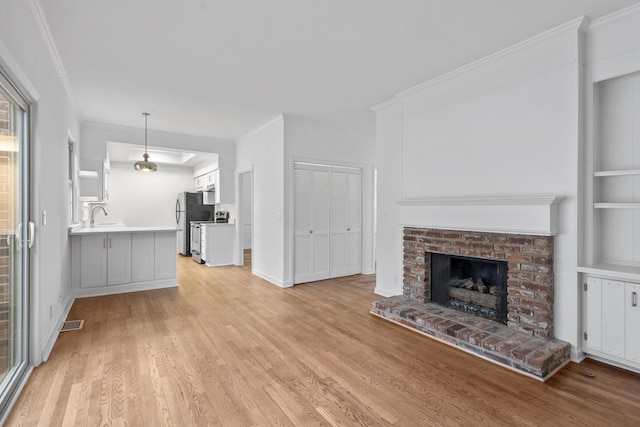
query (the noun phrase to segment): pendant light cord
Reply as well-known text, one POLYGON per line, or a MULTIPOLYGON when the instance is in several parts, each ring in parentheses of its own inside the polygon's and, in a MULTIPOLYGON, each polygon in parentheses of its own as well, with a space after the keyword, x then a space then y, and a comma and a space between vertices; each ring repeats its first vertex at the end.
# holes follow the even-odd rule
POLYGON ((143 113, 143 114, 145 117, 145 154, 147 154, 147 120, 150 113, 143 113))

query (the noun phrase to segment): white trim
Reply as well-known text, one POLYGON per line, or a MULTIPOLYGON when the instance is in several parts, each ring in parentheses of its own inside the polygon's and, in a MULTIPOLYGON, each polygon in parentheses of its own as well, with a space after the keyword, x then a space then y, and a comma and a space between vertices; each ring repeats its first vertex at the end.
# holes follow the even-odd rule
MULTIPOLYGON (((400 294, 397 289, 392 289, 380 287, 378 284, 374 289, 374 294, 379 295, 383 297, 390 297, 397 296, 401 295, 401 291, 400 294)), ((398 287, 401 289, 401 286, 398 287)))
POLYGON ((172 278, 170 279, 166 279, 140 282, 118 285, 112 285, 89 288, 77 288, 73 290, 74 296, 78 298, 109 295, 151 290, 162 289, 172 287, 179 287, 178 278, 172 278))
POLYGON ((41 362, 46 362, 51 353, 57 339, 62 326, 70 311, 75 298, 69 297, 64 307, 60 312, 58 316, 52 325, 52 329, 49 331, 47 340, 45 342, 40 355, 41 359, 41 362))
POLYGON ((267 274, 261 272, 257 270, 253 270, 252 273, 260 278, 278 286, 282 288, 286 288, 294 286, 290 283, 279 280, 267 274))
POLYGON ((279 121, 283 121, 284 123, 284 118, 283 114, 280 114, 275 117, 264 124, 256 128, 241 136, 234 139, 233 138, 233 142, 237 142, 238 141, 246 138, 254 134, 259 132, 264 129, 278 122, 279 121))
POLYGON ((24 97, 26 102, 30 105, 34 104, 39 100, 40 96, 39 94, 8 49, 0 39, 0 67, 4 73, 6 73, 11 83, 18 86, 16 89, 24 97))
POLYGON ((554 230, 542 229, 536 229, 530 228, 522 229, 506 227, 503 228, 499 227, 477 227, 479 226, 466 227, 456 224, 446 225, 448 224, 429 225, 413 223, 401 223, 400 227, 419 228, 426 228, 440 230, 462 231, 467 232, 481 232, 507 234, 523 235, 540 236, 554 236, 558 234, 558 232, 554 230))
POLYGON ((507 196, 503 197, 472 197, 450 198, 439 198, 409 199, 399 200, 395 202, 401 206, 467 206, 490 205, 534 205, 549 206, 560 201, 561 198, 556 196, 531 196, 527 197, 519 196, 507 196))
POLYGON ((583 16, 573 20, 518 43, 492 54, 458 68, 410 88, 402 91, 395 94, 393 99, 384 102, 370 108, 375 111, 390 105, 399 98, 403 98, 410 95, 446 81, 454 79, 463 74, 467 73, 499 58, 508 56, 516 52, 527 48, 533 45, 562 33, 570 31, 583 31, 589 20, 583 16))
POLYGON ((617 11, 603 17, 598 18, 593 20, 586 30, 596 29, 597 28, 608 25, 615 24, 630 18, 640 13, 640 3, 639 3, 617 11))
POLYGON ((42 36, 43 40, 53 62, 54 66, 71 104, 76 114, 79 115, 72 89, 68 80, 67 74, 60 56, 56 47, 41 6, 38 0, 26 0, 29 6, 42 36))

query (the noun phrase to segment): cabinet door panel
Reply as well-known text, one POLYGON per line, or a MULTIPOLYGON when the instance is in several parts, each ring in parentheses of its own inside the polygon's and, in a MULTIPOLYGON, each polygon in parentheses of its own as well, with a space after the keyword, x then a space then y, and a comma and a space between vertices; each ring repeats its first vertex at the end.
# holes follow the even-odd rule
POLYGON ((611 280, 603 280, 602 291, 602 351, 606 353, 619 357, 624 357, 624 326, 625 316, 624 312, 625 288, 625 283, 611 280))
POLYGON ((132 282, 137 282, 154 280, 155 250, 155 244, 154 233, 137 233, 132 235, 132 251, 131 255, 132 265, 132 271, 131 275, 132 282))
POLYGON ((108 285, 126 284, 131 282, 131 233, 117 233, 108 235, 108 285))
POLYGON ((640 290, 640 284, 627 283, 625 290, 625 358, 636 363, 640 363, 640 290))
POLYGON ((155 247, 154 251, 155 255, 155 280, 166 279, 171 279, 176 277, 176 253, 175 249, 176 243, 175 238, 175 234, 171 232, 158 233, 155 233, 155 247))
POLYGON ((107 284, 107 235, 103 234, 89 234, 81 236, 80 273, 80 287, 85 288, 103 286, 107 284))
POLYGON ((588 337, 586 345, 588 349, 599 351, 602 351, 602 279, 589 277, 587 280, 588 289, 587 298, 587 329, 588 337))

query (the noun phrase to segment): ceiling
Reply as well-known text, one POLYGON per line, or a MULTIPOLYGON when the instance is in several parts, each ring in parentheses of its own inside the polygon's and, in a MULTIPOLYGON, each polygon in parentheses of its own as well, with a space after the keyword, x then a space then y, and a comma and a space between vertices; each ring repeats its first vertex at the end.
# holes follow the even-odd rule
POLYGON ((151 129, 234 140, 283 113, 370 132, 375 132, 375 116, 369 107, 392 98, 394 94, 583 15, 593 19, 639 2, 635 0, 247 0, 118 0, 98 1, 76 0, 39 0, 64 68, 81 118, 88 121, 141 128, 140 113, 146 110, 152 114, 151 129))
MULTIPOLYGON (((171 148, 148 146, 148 153, 153 156, 150 160, 158 164, 162 164, 193 168, 203 164, 213 165, 217 165, 219 156, 217 153, 189 151, 171 148)), ((106 142, 108 158, 112 162, 118 162, 133 163, 142 159, 145 150, 142 145, 138 145, 111 141, 106 142)))

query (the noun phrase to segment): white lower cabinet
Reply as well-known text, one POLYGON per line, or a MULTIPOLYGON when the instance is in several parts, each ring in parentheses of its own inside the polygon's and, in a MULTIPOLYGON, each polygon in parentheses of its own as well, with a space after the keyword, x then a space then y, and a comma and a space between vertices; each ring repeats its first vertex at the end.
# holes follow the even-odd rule
POLYGON ((135 282, 154 280, 155 276, 155 238, 154 233, 136 233, 132 235, 131 248, 132 274, 132 281, 135 282))
POLYGON ((74 288, 79 289, 78 294, 84 296, 157 288, 177 285, 176 270, 176 237, 175 230, 154 232, 137 232, 89 233, 72 236, 72 280, 74 288))
POLYGON ((160 232, 156 232, 154 238, 154 248, 153 252, 155 260, 154 271, 154 280, 167 279, 171 279, 176 277, 176 250, 175 252, 176 240, 175 233, 160 232))
POLYGON ((628 365, 640 369, 640 334, 637 329, 640 324, 640 307, 639 302, 640 284, 587 276, 585 290, 586 306, 586 325, 584 339, 586 352, 611 361, 628 365))
POLYGON ((131 233, 119 233, 117 234, 108 234, 86 235, 81 236, 80 262, 80 286, 84 288, 129 283, 131 282, 131 233))
POLYGON ((91 234, 80 236, 79 239, 80 246, 77 250, 81 255, 80 272, 80 286, 84 288, 103 286, 107 284, 107 234, 91 234))

